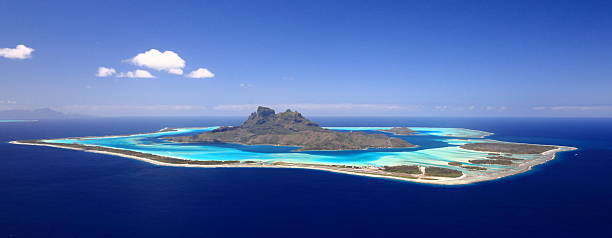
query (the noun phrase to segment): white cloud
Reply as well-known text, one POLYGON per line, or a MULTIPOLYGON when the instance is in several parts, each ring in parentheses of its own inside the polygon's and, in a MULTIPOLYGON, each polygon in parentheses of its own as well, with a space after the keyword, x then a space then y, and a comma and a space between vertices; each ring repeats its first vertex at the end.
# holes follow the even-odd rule
MULTIPOLYGON (((261 104, 261 106, 264 106, 276 109, 308 110, 354 110, 358 109, 379 110, 391 111, 398 110, 416 110, 421 108, 421 106, 405 105, 383 104, 261 104)), ((260 104, 237 104, 231 105, 218 105, 212 108, 218 110, 226 110, 247 111, 256 109, 260 104)))
POLYGON ((160 71, 163 70, 173 74, 183 75, 182 67, 183 69, 185 66, 185 61, 176 53, 172 51, 167 51, 161 52, 156 49, 151 49, 145 52, 137 54, 137 55, 128 61, 133 64, 139 66, 146 67, 160 71))
POLYGON ((121 73, 117 74, 117 77, 122 78, 156 78, 151 73, 145 70, 142 70, 138 69, 140 70, 130 71, 125 73, 121 73))
POLYGON ((183 74, 183 70, 182 69, 178 69, 179 68, 175 69, 172 69, 168 70, 168 73, 179 75, 182 75, 183 74))
MULTIPOLYGON (((124 62, 128 62, 134 65, 160 71, 164 71, 171 74, 180 75, 185 75, 184 69, 187 62, 178 55, 178 54, 172 51, 166 51, 162 52, 156 49, 152 49, 138 54, 132 58, 122 61, 124 62)), ((117 74, 117 73, 113 68, 99 67, 97 72, 98 77, 107 77, 114 74, 118 77, 141 78, 152 78, 155 77, 148 72, 143 70, 138 70, 130 72, 117 74)), ((184 76, 191 78, 212 78, 216 75, 206 68, 199 68, 184 76)))
POLYGON ((17 106, 17 102, 13 100, 0 100, 0 110, 10 110, 18 108, 17 106))
POLYGON ((97 71, 96 77, 107 77, 112 75, 116 73, 116 70, 114 68, 100 67, 99 67, 97 71))
POLYGON ((490 111, 504 111, 508 109, 508 107, 506 106, 487 106, 486 105, 485 110, 490 111))
POLYGON ((532 110, 543 111, 565 111, 569 112, 588 111, 612 111, 612 106, 538 106, 536 107, 532 107, 532 110))
POLYGON ((465 106, 443 105, 437 105, 439 106, 434 106, 430 109, 435 112, 459 112, 480 111, 500 111, 498 112, 505 111, 511 109, 510 107, 506 106, 477 106, 475 105, 465 106))
POLYGON ((197 70, 193 71, 187 75, 187 77, 192 78, 213 78, 215 75, 207 69, 205 68, 198 68, 197 70))
POLYGON ((83 114, 105 116, 151 116, 170 115, 174 116, 179 115, 201 115, 205 113, 206 107, 201 105, 167 105, 164 104, 160 105, 67 105, 62 107, 62 111, 79 114, 83 114))
POLYGON ((435 111, 445 111, 450 108, 449 107, 449 106, 444 105, 442 106, 436 106, 432 109, 435 111))
POLYGON ((0 48, 0 57, 3 57, 11 59, 26 59, 31 58, 31 55, 34 50, 33 48, 30 48, 24 45, 18 45, 14 48, 0 48))
POLYGON ((100 111, 123 110, 138 110, 161 111, 189 110, 202 110, 207 108, 205 106, 193 105, 67 105, 62 108, 66 110, 77 111, 100 111))

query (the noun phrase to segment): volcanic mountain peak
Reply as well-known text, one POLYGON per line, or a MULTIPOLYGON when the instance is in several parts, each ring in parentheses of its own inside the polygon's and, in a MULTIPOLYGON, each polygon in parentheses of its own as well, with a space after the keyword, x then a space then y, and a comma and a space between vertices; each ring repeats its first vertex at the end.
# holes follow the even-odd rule
POLYGON ((390 137, 382 134, 368 134, 360 132, 340 132, 326 129, 307 119, 299 113, 294 111, 288 110, 282 113, 277 113, 272 109, 260 106, 242 125, 231 127, 221 127, 211 131, 191 136, 182 136, 167 138, 177 142, 237 143, 248 145, 268 145, 291 146, 301 147, 301 150, 359 150, 371 148, 402 148, 413 147, 415 146, 399 138, 390 137))

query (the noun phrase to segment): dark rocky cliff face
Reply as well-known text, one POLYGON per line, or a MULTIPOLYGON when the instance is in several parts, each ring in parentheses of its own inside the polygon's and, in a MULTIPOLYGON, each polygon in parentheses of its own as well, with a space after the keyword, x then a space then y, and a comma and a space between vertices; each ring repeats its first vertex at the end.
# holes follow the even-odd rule
POLYGON ((274 110, 269 108, 258 106, 257 111, 252 113, 247 120, 241 125, 244 126, 253 126, 268 123, 274 120, 276 115, 274 110))
POLYGON ((251 145, 270 145, 293 146, 301 147, 301 150, 357 150, 371 148, 396 148, 413 147, 415 146, 401 139, 379 134, 368 134, 360 132, 340 132, 329 130, 322 128, 317 124, 309 120, 297 112, 289 110, 278 114, 272 109, 260 106, 242 125, 234 127, 222 127, 209 132, 202 133, 194 136, 171 137, 170 140, 178 142, 214 142, 237 143, 251 145))
POLYGON ((273 109, 259 106, 256 112, 252 113, 249 117, 240 127, 241 128, 249 130, 256 134, 267 134, 271 132, 288 134, 297 131, 314 130, 322 130, 319 125, 305 118, 299 113, 288 110, 282 113, 276 114, 273 109))

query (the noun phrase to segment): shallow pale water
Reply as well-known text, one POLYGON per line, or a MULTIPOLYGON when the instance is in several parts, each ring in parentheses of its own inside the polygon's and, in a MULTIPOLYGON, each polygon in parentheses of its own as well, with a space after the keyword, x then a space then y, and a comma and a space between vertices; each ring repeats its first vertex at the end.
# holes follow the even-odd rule
MULTIPOLYGON (((293 152, 297 147, 265 146, 255 146, 231 144, 211 143, 173 143, 163 139, 164 137, 171 136, 200 133, 213 130, 219 127, 206 127, 202 128, 180 128, 175 131, 169 131, 123 136, 108 136, 100 138, 62 139, 44 140, 51 143, 73 143, 100 146, 134 151, 189 160, 212 160, 216 161, 231 160, 245 161, 302 163, 308 164, 378 166, 413 165, 445 167, 460 170, 467 175, 477 175, 496 172, 503 169, 512 170, 513 166, 487 165, 477 165, 489 169, 485 171, 475 171, 448 165, 449 162, 461 162, 469 164, 469 160, 487 158, 487 153, 465 150, 458 147, 463 144, 488 141, 483 139, 471 139, 493 135, 488 132, 458 128, 409 127, 418 134, 403 136, 384 133, 388 135, 410 141, 419 146, 418 148, 376 149, 353 151, 327 151, 293 152)), ((377 130, 389 129, 392 127, 326 127, 330 129, 340 131, 360 131, 368 133, 383 133, 377 130)))
MULTIPOLYGON (((410 127, 408 128, 416 132, 421 135, 427 135, 449 137, 453 137, 476 138, 480 138, 492 135, 493 133, 481 131, 462 128, 446 128, 424 127, 410 127)), ((362 131, 385 130, 393 128, 394 127, 326 127, 325 128, 335 130, 362 131)))

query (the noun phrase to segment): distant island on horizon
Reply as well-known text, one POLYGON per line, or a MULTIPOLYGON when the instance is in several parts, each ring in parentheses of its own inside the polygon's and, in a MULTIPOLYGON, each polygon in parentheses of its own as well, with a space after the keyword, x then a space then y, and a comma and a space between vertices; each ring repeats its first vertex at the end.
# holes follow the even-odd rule
POLYGON ((385 127, 341 127, 325 128, 306 118, 299 112, 288 110, 279 114, 269 108, 259 106, 240 126, 230 126, 195 128, 165 128, 157 132, 103 137, 85 137, 54 139, 41 139, 12 141, 13 144, 37 145, 79 150, 113 155, 136 159, 159 165, 193 167, 222 167, 293 168, 314 169, 358 175, 396 179, 422 183, 453 185, 491 180, 524 172, 539 164, 554 159, 555 153, 576 149, 572 147, 503 142, 483 138, 492 133, 459 128, 385 127), (430 136, 432 141, 448 143, 445 147, 438 146, 422 148, 407 141, 414 136, 430 136))
POLYGON ((0 113, 0 120, 29 120, 52 119, 66 119, 87 118, 92 116, 88 116, 79 114, 69 114, 61 112, 48 108, 42 108, 38 109, 28 110, 23 109, 1 110, 0 113))

